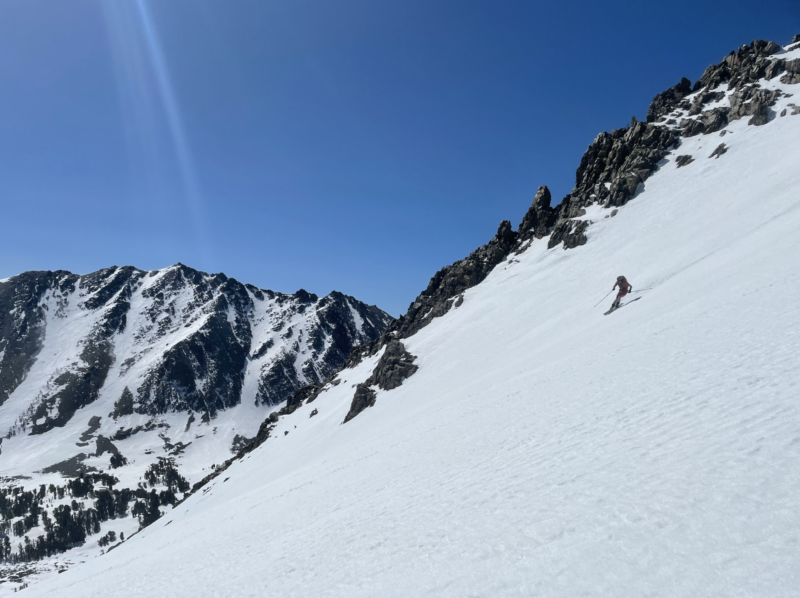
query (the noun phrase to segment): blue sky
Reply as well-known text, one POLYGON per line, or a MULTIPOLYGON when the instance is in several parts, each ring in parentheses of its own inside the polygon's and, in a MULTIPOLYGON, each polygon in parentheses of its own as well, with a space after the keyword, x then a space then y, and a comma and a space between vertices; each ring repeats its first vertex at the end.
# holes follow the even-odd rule
POLYGON ((286 293, 302 288, 322 295, 336 288, 399 316, 436 271, 488 241, 503 218, 517 226, 539 185, 547 183, 558 201, 570 190, 582 154, 598 132, 626 125, 633 114, 642 119, 653 96, 685 76, 694 80, 736 46, 760 37, 786 44, 800 29, 800 2, 777 0, 762 8, 734 0, 649 2, 410 0, 0 0, 0 279, 26 270, 66 269, 84 274, 113 264, 155 269, 178 262, 286 293))

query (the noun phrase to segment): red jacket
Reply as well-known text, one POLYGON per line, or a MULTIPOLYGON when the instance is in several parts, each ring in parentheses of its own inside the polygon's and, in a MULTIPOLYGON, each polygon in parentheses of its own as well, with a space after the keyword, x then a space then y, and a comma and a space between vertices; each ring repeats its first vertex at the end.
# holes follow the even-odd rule
POLYGON ((623 276, 621 281, 618 280, 615 284, 612 290, 616 290, 616 289, 619 284, 621 294, 626 294, 632 290, 632 285, 630 285, 625 277, 623 276))

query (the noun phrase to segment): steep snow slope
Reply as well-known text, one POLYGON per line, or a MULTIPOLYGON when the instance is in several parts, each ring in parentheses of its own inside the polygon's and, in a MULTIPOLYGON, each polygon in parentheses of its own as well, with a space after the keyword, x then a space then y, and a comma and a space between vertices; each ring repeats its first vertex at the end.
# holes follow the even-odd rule
POLYGON ((483 283, 466 291, 463 303, 404 341, 420 370, 394 391, 378 391, 376 404, 343 426, 356 385, 372 373, 378 354, 337 375, 341 382, 279 422, 270 439, 176 509, 114 550, 26 590, 28 596, 241 596, 771 596, 794 596, 800 583, 800 414, 798 410, 800 325, 800 117, 776 115, 792 100, 782 97, 767 126, 748 126, 745 118, 725 127, 726 154, 708 158, 721 141, 718 133, 688 138, 647 181, 643 192, 613 218, 596 205, 580 218, 593 220, 586 245, 566 252, 540 241, 497 266, 483 283), (626 275, 642 298, 607 317, 601 315, 613 297, 594 307, 620 273, 626 275), (678 169, 677 155, 691 155, 694 161, 678 169))

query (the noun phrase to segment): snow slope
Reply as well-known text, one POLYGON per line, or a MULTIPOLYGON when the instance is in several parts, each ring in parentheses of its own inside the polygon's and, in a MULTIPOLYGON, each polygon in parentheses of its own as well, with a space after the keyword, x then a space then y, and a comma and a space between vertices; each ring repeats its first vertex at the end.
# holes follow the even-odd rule
MULTIPOLYGON (((800 371, 796 365, 800 346, 800 118, 788 115, 756 128, 739 119, 726 127, 727 154, 708 158, 721 140, 718 133, 686 139, 647 182, 644 191, 613 218, 597 207, 589 210, 588 244, 569 251, 547 249, 543 240, 498 266, 483 283, 465 292, 465 302, 403 342, 420 369, 398 389, 378 392, 376 405, 342 426, 357 384, 369 377, 378 355, 337 376, 342 382, 281 421, 268 441, 173 511, 114 550, 26 590, 28 596, 202 596, 384 597, 449 596, 796 596, 800 581, 800 371), (612 296, 593 308, 621 273, 641 292, 642 299, 605 318, 612 296), (688 153, 695 161, 678 169, 674 158, 688 153)), ((777 114, 790 100, 784 97, 774 109, 777 114)))

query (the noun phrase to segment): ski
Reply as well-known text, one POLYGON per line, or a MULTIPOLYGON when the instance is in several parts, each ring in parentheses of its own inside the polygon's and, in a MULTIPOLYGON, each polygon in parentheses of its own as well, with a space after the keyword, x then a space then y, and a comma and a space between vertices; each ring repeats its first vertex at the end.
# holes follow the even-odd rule
POLYGON ((640 299, 641 299, 641 297, 637 297, 615 308, 613 307, 608 311, 604 313, 604 315, 608 315, 613 312, 622 307, 640 299))

